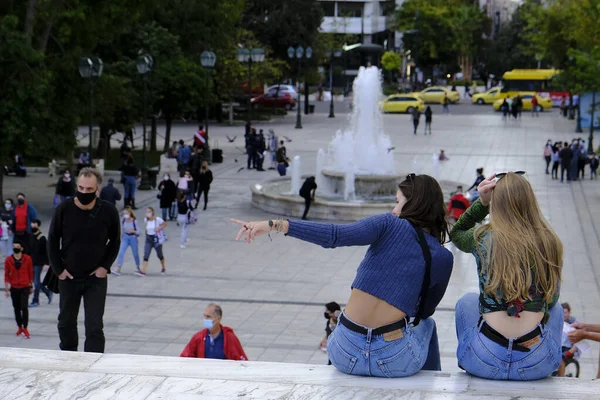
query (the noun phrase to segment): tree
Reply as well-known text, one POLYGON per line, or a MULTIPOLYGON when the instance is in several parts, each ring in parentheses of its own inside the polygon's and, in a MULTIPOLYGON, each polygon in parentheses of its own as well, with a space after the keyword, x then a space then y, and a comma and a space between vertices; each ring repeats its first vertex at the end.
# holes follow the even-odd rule
POLYGON ((381 62, 384 70, 389 71, 390 75, 389 79, 392 80, 392 75, 393 71, 397 71, 401 68, 402 62, 401 58, 398 54, 393 52, 388 51, 383 54, 381 62))

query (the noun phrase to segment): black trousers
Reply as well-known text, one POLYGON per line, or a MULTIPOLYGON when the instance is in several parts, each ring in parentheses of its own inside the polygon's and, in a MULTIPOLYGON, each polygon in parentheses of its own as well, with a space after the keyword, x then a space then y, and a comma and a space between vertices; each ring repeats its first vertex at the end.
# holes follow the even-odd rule
POLYGON ((255 150, 251 149, 250 149, 248 150, 247 151, 247 169, 256 168, 256 154, 255 150))
POLYGON ((58 318, 58 328, 60 340, 60 349, 66 351, 78 351, 78 337, 77 322, 80 305, 82 297, 84 302, 85 333, 86 337, 84 348, 85 352, 104 353, 105 339, 103 331, 103 318, 107 289, 107 278, 98 278, 93 275, 85 278, 64 279, 59 281, 60 303, 60 310, 58 318))
POLYGON ((208 201, 208 193, 210 189, 210 187, 205 187, 199 186, 196 199, 197 203, 198 204, 199 204, 202 194, 204 194, 204 208, 206 209, 208 201))
POLYGON ((585 168, 586 164, 585 160, 579 160, 578 163, 578 177, 584 178, 585 176, 585 168))
POLYGON ((12 300, 16 322, 19 327, 26 328, 28 327, 28 303, 30 288, 26 287, 27 288, 10 288, 10 292, 12 300))
POLYGON ((570 174, 570 162, 569 165, 567 165, 561 164, 561 183, 564 179, 564 175, 566 171, 567 174, 567 180, 571 181, 570 174))
POLYGON ((558 171, 560 163, 561 162, 556 161, 554 163, 553 161, 552 172, 552 178, 554 179, 558 179, 558 171))
POLYGON ((305 209, 302 218, 304 220, 306 219, 308 212, 310 208, 312 198, 309 196, 305 197, 304 196, 305 204, 305 209))
POLYGON ((550 156, 545 156, 546 166, 546 174, 549 174, 549 168, 551 161, 552 157, 550 156))

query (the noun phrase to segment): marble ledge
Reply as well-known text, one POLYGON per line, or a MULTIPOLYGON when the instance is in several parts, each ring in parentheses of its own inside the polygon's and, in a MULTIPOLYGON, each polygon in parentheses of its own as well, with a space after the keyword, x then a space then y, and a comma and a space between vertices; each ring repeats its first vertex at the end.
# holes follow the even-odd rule
POLYGON ((258 362, 240 362, 137 355, 69 353, 60 351, 0 348, 0 399, 66 399, 71 398, 132 399, 229 399, 233 398, 256 399, 443 399, 509 399, 517 397, 531 399, 588 399, 596 396, 600 388, 600 382, 596 381, 562 378, 554 378, 531 382, 509 382, 484 380, 472 377, 465 373, 422 372, 410 378, 398 379, 385 379, 349 376, 336 371, 333 367, 313 365, 258 362))

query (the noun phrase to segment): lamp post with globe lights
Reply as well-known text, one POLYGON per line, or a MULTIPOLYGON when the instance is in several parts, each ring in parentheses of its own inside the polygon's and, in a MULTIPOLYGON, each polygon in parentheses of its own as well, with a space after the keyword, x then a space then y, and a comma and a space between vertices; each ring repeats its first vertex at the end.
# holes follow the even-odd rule
POLYGON ((312 56, 312 49, 313 48, 309 47, 305 50, 301 45, 294 49, 291 45, 288 49, 288 57, 291 59, 297 58, 298 62, 298 72, 296 81, 296 85, 298 93, 298 101, 296 102, 297 112, 296 129, 302 129, 301 114, 299 100, 300 102, 300 93, 299 80, 301 69, 301 60, 305 57, 309 60, 312 56))
POLYGON ((211 153, 208 139, 209 137, 209 125, 208 121, 209 111, 208 101, 209 83, 209 77, 216 63, 216 56, 214 52, 210 51, 203 51, 200 56, 201 64, 205 71, 205 86, 206 90, 205 95, 205 107, 204 128, 205 132, 206 148, 207 153, 204 158, 210 163, 211 161, 211 153))
POLYGON ((143 138, 142 175, 140 184, 138 188, 140 190, 151 190, 151 186, 148 175, 147 156, 147 138, 146 125, 147 109, 148 87, 148 75, 152 69, 153 63, 153 59, 151 55, 140 53, 136 61, 136 65, 138 72, 142 75, 144 84, 143 109, 143 138))
POLYGON ((101 76, 103 71, 103 61, 98 57, 82 57, 78 64, 78 69, 81 77, 87 80, 89 85, 89 137, 88 152, 90 159, 90 165, 92 162, 92 154, 93 148, 92 141, 93 119, 93 97, 95 80, 101 76))

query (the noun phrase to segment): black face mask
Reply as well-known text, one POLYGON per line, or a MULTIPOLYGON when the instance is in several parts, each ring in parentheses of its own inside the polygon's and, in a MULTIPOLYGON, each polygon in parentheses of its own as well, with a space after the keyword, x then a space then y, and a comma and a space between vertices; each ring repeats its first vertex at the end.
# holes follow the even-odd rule
POLYGON ((21 248, 13 248, 13 253, 16 254, 20 254, 22 250, 21 248))
POLYGON ((86 205, 88 205, 94 201, 96 197, 96 193, 95 192, 89 193, 83 193, 79 191, 76 192, 76 197, 81 204, 85 206, 86 205))
POLYGON ((329 320, 330 318, 330 316, 328 312, 324 312, 324 318, 329 320))
POLYGON ((33 227, 32 232, 35 234, 39 233, 39 229, 38 228, 34 228, 33 227))
POLYGON ((21 198, 20 198, 17 200, 19 205, 23 205, 25 202, 25 200, 21 198))

